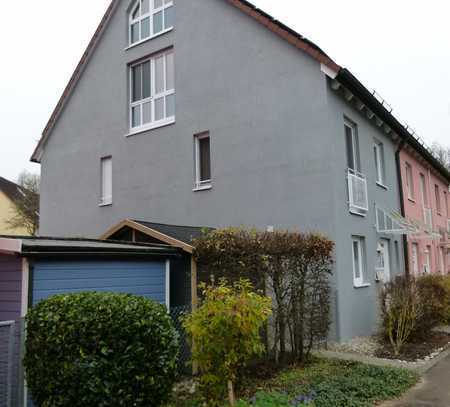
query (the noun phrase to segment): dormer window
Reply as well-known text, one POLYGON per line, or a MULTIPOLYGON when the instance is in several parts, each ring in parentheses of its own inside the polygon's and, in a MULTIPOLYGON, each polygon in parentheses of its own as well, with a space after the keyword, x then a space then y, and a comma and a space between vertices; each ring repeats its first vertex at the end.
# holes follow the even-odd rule
POLYGON ((173 0, 137 0, 130 13, 130 26, 129 39, 130 45, 132 45, 166 32, 172 29, 174 24, 174 4, 173 0))

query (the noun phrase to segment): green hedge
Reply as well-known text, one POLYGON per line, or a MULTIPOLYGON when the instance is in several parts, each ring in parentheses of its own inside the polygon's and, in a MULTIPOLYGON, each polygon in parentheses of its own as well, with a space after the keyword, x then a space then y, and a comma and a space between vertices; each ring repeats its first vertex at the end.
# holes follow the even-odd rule
POLYGON ((138 296, 108 293, 82 293, 55 296, 39 303, 28 313, 25 364, 27 382, 35 403, 40 406, 65 406, 69 407, 84 406, 160 406, 167 400, 175 378, 178 347, 177 334, 164 306, 138 296))

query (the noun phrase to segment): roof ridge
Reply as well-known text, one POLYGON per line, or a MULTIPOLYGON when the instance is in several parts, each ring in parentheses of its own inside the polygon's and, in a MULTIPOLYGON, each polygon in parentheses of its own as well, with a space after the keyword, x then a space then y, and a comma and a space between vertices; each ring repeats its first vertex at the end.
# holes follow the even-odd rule
POLYGON ((129 219, 133 222, 144 224, 146 223, 151 224, 163 226, 176 227, 181 227, 195 229, 213 229, 212 227, 206 226, 197 226, 183 225, 179 225, 167 223, 155 222, 143 220, 135 219, 129 219))

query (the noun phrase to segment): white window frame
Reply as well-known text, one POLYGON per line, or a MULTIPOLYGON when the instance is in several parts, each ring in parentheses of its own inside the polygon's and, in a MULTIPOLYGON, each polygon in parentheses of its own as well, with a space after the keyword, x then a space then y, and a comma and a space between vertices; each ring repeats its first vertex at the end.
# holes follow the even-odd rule
POLYGON ((405 163, 406 179, 407 189, 408 195, 408 199, 412 201, 415 201, 414 179, 413 176, 413 169, 411 165, 407 162, 405 163))
POLYGON ((437 214, 440 215, 442 214, 442 210, 441 195, 439 185, 435 184, 434 191, 435 191, 436 209, 437 214))
POLYGON ((420 172, 419 177, 420 186, 421 194, 422 204, 424 208, 428 208, 429 203, 428 200, 428 193, 427 182, 425 174, 421 173, 420 172))
POLYGON ((423 265, 424 269, 424 274, 430 274, 431 272, 431 264, 432 260, 431 255, 431 250, 432 250, 431 246, 426 246, 424 253, 424 260, 425 260, 423 265))
POLYGON ((105 156, 100 159, 100 202, 99 206, 107 206, 112 205, 113 199, 113 184, 112 175, 113 169, 112 156, 105 156), (109 189, 109 195, 105 190, 109 189), (107 182, 110 186, 105 186, 107 182), (106 175, 106 169, 109 172, 106 175), (109 178, 104 178, 107 176, 109 178), (109 166, 106 165, 109 164, 109 166))
MULTIPOLYGON (((173 95, 175 98, 175 82, 173 89, 167 89, 167 56, 172 55, 175 59, 174 51, 172 48, 132 64, 129 67, 129 102, 130 106, 129 111, 129 123, 130 133, 127 135, 132 135, 137 133, 171 124, 175 122, 176 112, 176 107, 173 116, 166 117, 166 97, 173 95), (133 68, 144 64, 150 61, 150 80, 151 88, 149 97, 135 101, 133 101, 133 92, 134 88, 133 77, 133 68), (155 72, 156 60, 163 56, 164 90, 156 95, 156 77, 155 72), (155 121, 155 102, 161 98, 163 98, 164 102, 164 110, 163 119, 155 121), (143 109, 145 104, 150 103, 151 119, 149 123, 143 123, 143 109), (141 125, 133 127, 133 108, 140 108, 140 117, 141 125)), ((175 65, 173 68, 175 73, 175 65)))
POLYGON ((417 276, 418 274, 419 276, 419 247, 418 243, 413 242, 411 247, 412 253, 411 257, 412 261, 413 271, 413 275, 417 276))
POLYGON ((355 288, 365 287, 371 285, 366 282, 366 272, 367 268, 366 264, 365 245, 365 238, 358 236, 352 236, 352 254, 353 276, 353 283, 355 288), (359 277, 357 277, 357 273, 355 261, 355 242, 357 245, 357 256, 359 260, 359 277))
POLYGON ((209 132, 204 132, 194 136, 194 151, 195 153, 194 157, 195 163, 194 165, 195 179, 194 191, 198 191, 210 189, 212 188, 212 172, 211 149, 211 140, 209 132), (201 175, 201 171, 200 144, 200 140, 208 138, 210 141, 210 180, 200 180, 201 175))
MULTIPOLYGON (((346 118, 344 118, 344 131, 346 127, 350 128, 352 138, 353 168, 348 167, 355 172, 361 172, 360 163, 360 156, 358 139, 358 135, 357 124, 346 118)), ((346 145, 347 150, 347 138, 345 141, 346 145)), ((348 151, 345 152, 348 156, 348 151)), ((349 157, 347 156, 347 162, 349 157)), ((346 138, 346 133, 345 136, 346 138)))
POLYGON ((440 270, 441 274, 445 274, 445 254, 444 249, 443 247, 439 247, 439 254, 440 270))
POLYGON ((144 42, 168 32, 175 28, 172 26, 165 28, 165 10, 170 7, 174 7, 174 0, 162 0, 162 6, 157 8, 154 7, 154 0, 149 0, 149 10, 146 14, 141 14, 137 17, 133 19, 133 15, 138 7, 141 7, 142 11, 142 3, 146 0, 137 0, 133 6, 130 10, 129 15, 129 23, 128 32, 129 40, 128 42, 130 47, 138 45, 144 42), (163 30, 153 34, 154 28, 154 17, 158 12, 162 12, 162 22, 163 30), (148 18, 149 20, 149 36, 143 38, 141 34, 142 34, 142 21, 148 18), (139 40, 133 42, 132 35, 132 28, 134 24, 138 24, 139 30, 139 40))
POLYGON ((376 140, 374 143, 374 157, 375 161, 376 179, 376 183, 381 186, 386 187, 385 180, 385 176, 384 153, 384 148, 383 143, 376 140))

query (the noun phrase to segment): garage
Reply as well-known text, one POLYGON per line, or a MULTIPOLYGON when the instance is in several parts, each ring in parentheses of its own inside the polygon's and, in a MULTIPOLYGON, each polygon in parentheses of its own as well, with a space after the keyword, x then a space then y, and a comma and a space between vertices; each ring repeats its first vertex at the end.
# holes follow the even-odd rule
MULTIPOLYGON (((23 384, 24 373, 20 361, 20 351, 22 342, 23 318, 30 307, 53 295, 88 291, 125 293, 139 295, 165 305, 171 311, 171 292, 178 292, 172 285, 177 284, 176 280, 171 279, 172 264, 176 264, 182 256, 181 249, 161 244, 130 243, 122 242, 80 239, 28 238, 0 237, 0 405, 29 398, 23 384)), ((175 303, 180 303, 180 299, 174 298, 175 303)))

